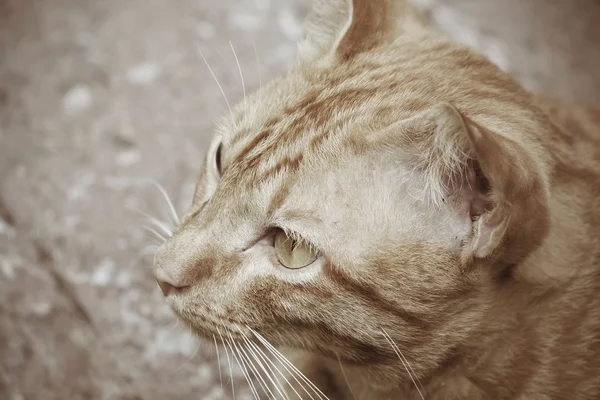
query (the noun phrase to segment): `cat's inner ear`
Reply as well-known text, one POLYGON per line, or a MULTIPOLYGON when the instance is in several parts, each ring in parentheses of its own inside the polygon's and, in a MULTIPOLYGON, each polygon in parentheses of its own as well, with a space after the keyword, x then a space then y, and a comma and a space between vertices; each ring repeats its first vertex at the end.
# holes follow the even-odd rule
MULTIPOLYGON (((548 227, 547 193, 537 165, 521 144, 483 127, 462 114, 452 105, 444 103, 432 107, 407 120, 399 122, 374 135, 373 139, 394 150, 402 160, 403 164, 415 169, 423 177, 425 184, 424 196, 432 200, 432 206, 443 207, 454 205, 463 212, 467 212, 472 221, 472 235, 464 243, 462 257, 465 262, 476 258, 501 257, 503 253, 515 258, 526 253, 539 244, 548 227), (444 204, 444 199, 452 199, 448 204, 444 204)), ((517 260, 507 258, 506 262, 513 263, 517 260)))
POLYGON ((418 14, 406 0, 314 0, 313 8, 305 23, 306 41, 303 45, 313 50, 313 55, 328 55, 343 61, 347 60, 360 53, 392 40, 402 32, 408 29, 415 29, 424 25, 418 14))

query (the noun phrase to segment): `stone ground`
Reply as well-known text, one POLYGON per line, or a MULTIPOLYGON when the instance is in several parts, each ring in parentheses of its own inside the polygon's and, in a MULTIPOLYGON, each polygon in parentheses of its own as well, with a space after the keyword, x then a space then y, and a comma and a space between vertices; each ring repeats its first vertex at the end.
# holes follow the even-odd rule
MULTIPOLYGON (((165 185, 181 212, 188 206, 205 147, 211 136, 214 117, 226 109, 219 90, 197 51, 202 50, 232 103, 241 97, 242 91, 229 41, 235 46, 248 90, 258 87, 260 76, 265 80, 288 69, 294 58, 296 41, 302 34, 300 22, 309 8, 309 0, 0 0, 0 400, 34 399, 230 399, 231 393, 221 387, 213 343, 198 342, 177 325, 169 312, 151 274, 151 258, 142 253, 149 242, 140 229, 140 219, 129 210, 136 207, 161 216, 167 210, 157 191, 146 180, 152 178, 165 185)), ((457 39, 481 50, 533 91, 600 105, 600 3, 594 0, 418 0, 435 25, 457 39)), ((237 399, 250 398, 238 368, 233 370, 237 399)))

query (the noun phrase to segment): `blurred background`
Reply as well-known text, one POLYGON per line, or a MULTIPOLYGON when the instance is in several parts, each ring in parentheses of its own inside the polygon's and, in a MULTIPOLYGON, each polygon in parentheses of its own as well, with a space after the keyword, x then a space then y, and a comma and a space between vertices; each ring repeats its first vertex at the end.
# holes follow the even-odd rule
MULTIPOLYGON (((147 178, 155 179, 166 187, 180 212, 187 209, 215 117, 226 110, 222 95, 198 52, 200 48, 231 102, 241 99, 242 89, 230 40, 243 70, 247 91, 289 68, 295 59, 295 42, 303 35, 301 22, 310 7, 310 0, 0 0, 0 400, 45 399, 231 399, 230 387, 221 388, 213 343, 199 342, 177 324, 165 304, 151 272, 151 257, 144 251, 150 242, 142 232, 140 220, 129 208, 138 208, 161 217, 168 208, 147 178)), ((482 52, 535 92, 575 101, 600 105, 600 2, 593 0, 415 0, 436 27, 482 52)), ((232 369, 237 399, 251 398, 239 369, 232 369)), ((225 382, 230 376, 228 367, 222 369, 225 382)))

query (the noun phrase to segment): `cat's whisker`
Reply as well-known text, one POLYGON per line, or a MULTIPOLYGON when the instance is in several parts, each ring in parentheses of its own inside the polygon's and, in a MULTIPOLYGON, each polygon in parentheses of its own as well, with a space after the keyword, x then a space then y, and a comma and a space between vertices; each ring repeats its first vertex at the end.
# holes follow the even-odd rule
POLYGON ((337 357, 338 361, 343 377, 354 400, 356 400, 356 397, 352 388, 350 384, 344 369, 343 365, 338 355, 337 357))
POLYGON ((139 253, 140 259, 148 255, 154 255, 165 241, 165 238, 158 238, 155 234, 148 231, 144 229, 145 238, 149 240, 150 244, 146 245, 139 253))
MULTIPOLYGON (((220 50, 216 48, 214 48, 214 50, 221 58, 225 63, 225 65, 229 73, 235 80, 235 81, 240 83, 241 86, 241 80, 240 82, 238 74, 239 75, 235 69, 230 66, 230 62, 220 50)), ((235 63, 233 67, 236 67, 235 63)))
POLYGON ((170 333, 169 334, 174 330, 179 327, 180 320, 179 319, 175 319, 175 321, 170 325, 165 329, 167 329, 166 333, 170 333))
MULTIPOLYGON (((231 342, 228 340, 226 340, 227 345, 229 348, 231 352, 231 354, 233 358, 236 362, 242 371, 242 372, 247 383, 248 383, 254 397, 257 398, 254 394, 254 392, 245 368, 242 363, 239 359, 235 352, 231 342)), ((233 386, 233 381, 232 384, 233 386)))
MULTIPOLYGON (((289 381, 281 371, 269 357, 264 354, 263 350, 254 343, 248 339, 244 333, 245 340, 247 344, 250 348, 255 350, 259 357, 261 357, 264 362, 269 370, 271 375, 270 376, 274 378, 271 380, 272 384, 280 395, 287 400, 289 400, 289 396, 284 392, 281 391, 281 384, 276 377, 276 372, 272 369, 274 368, 281 377, 285 380, 288 385, 296 394, 300 399, 301 397, 297 392, 291 385, 289 381)), ((269 374, 266 375, 269 377, 269 374)))
POLYGON ((261 335, 256 332, 255 335, 273 356, 279 361, 286 370, 302 388, 308 395, 312 400, 314 400, 314 398, 304 385, 298 378, 298 377, 317 395, 319 399, 323 399, 322 395, 328 398, 299 370, 282 354, 263 337, 262 336, 256 336, 257 335, 261 335))
POLYGON ((235 49, 232 43, 232 41, 229 41, 229 44, 235 59, 240 77, 242 86, 243 94, 243 98, 245 102, 246 99, 246 91, 244 78, 239 60, 236 53, 235 49))
POLYGON ((424 388, 412 367, 400 349, 392 339, 391 336, 384 331, 395 349, 397 350, 400 355, 404 360, 404 361, 412 373, 413 377, 415 377, 421 389, 424 391, 424 388))
POLYGON ((253 38, 251 38, 251 42, 254 50, 257 66, 259 77, 259 89, 262 89, 262 69, 258 53, 255 42, 253 38))
MULTIPOLYGON (((197 355, 199 351, 202 346, 202 342, 198 341, 197 340, 197 345, 195 351, 188 357, 187 361, 189 362, 197 355)), ((191 332, 193 331, 193 327, 191 323, 187 323, 187 332, 191 332)))
POLYGON ((199 45, 197 45, 197 48, 200 55, 207 67, 209 71, 216 83, 220 90, 229 110, 232 122, 235 122, 233 116, 233 112, 224 90, 222 86, 218 80, 216 76, 202 52, 199 45))
POLYGON ((217 359, 218 368, 219 372, 219 378, 220 384, 222 389, 224 389, 222 375, 221 364, 220 360, 219 347, 216 340, 216 337, 213 333, 213 340, 214 342, 217 359))
POLYGON ((381 329, 384 337, 390 345, 402 363, 406 371, 418 392, 422 400, 425 400, 425 398, 421 391, 419 387, 420 381, 418 386, 417 382, 411 373, 412 368, 409 369, 410 366, 399 348, 394 342, 387 332, 383 329, 381 329))
POLYGON ((191 362, 198 354, 201 347, 202 347, 202 343, 199 342, 197 346, 196 347, 195 351, 188 357, 187 362, 191 362))
POLYGON ((147 225, 143 225, 142 227, 147 233, 151 234, 153 238, 157 239, 160 245, 161 244, 163 243, 169 238, 163 234, 152 227, 147 225))
POLYGON ((166 223, 161 221, 149 214, 139 209, 135 208, 130 208, 129 210, 138 214, 145 218, 145 222, 151 226, 160 230, 163 236, 168 236, 172 231, 171 227, 166 223))
POLYGON ((185 366, 190 364, 192 360, 198 353, 203 344, 199 343, 198 343, 193 353, 186 357, 186 361, 185 363, 181 363, 174 371, 175 372, 177 372, 183 369, 185 366))
POLYGON ((233 355, 241 368, 246 380, 249 385, 250 389, 254 396, 256 400, 259 400, 259 396, 255 386, 246 367, 244 360, 240 354, 236 344, 231 335, 228 331, 229 338, 228 342, 233 355))
POLYGON ((148 223, 152 224, 155 227, 162 231, 167 238, 172 236, 173 235, 173 231, 171 227, 166 223, 161 221, 149 214, 141 210, 134 208, 132 210, 138 213, 147 219, 148 223))
POLYGON ((241 335, 242 334, 248 350, 259 364, 275 389, 284 398, 288 399, 288 396, 283 393, 280 389, 280 384, 276 381, 276 377, 275 373, 271 367, 272 362, 269 358, 265 356, 263 351, 250 340, 244 332, 240 330, 241 335), (269 371, 266 370, 267 367, 269 371))
POLYGON ((229 381, 230 383, 231 381, 232 395, 233 400, 235 400, 235 391, 233 379, 233 371, 231 362, 228 349, 224 339, 220 331, 217 326, 217 331, 219 335, 222 344, 223 344, 226 354, 226 356, 230 372, 230 376, 229 381))
MULTIPOLYGON (((306 388, 305 383, 308 384, 311 389, 310 384, 311 383, 307 378, 303 377, 301 372, 299 373, 291 369, 286 365, 286 361, 284 356, 276 354, 273 350, 268 347, 266 347, 269 352, 281 363, 281 365, 286 371, 310 398, 311 400, 315 400, 313 396, 310 391, 306 388), (305 382, 304 383, 299 380, 298 377, 305 382)), ((283 373, 276 366, 279 372, 289 386, 299 398, 303 398, 290 383, 283 373)), ((322 398, 313 388, 313 393, 314 391, 321 400, 322 398)))
POLYGON ((260 384, 264 392, 270 394, 271 398, 276 399, 268 384, 264 379, 258 368, 251 359, 254 358, 257 363, 261 368, 268 376, 266 370, 255 356, 251 357, 246 350, 250 350, 245 346, 240 344, 239 348, 244 355, 247 362, 253 372, 254 376, 258 378, 260 384))
POLYGON ((171 216, 172 219, 177 227, 180 223, 180 219, 172 201, 171 200, 167 192, 162 185, 155 180, 154 179, 150 179, 149 181, 161 194, 166 202, 170 212, 171 216))
POLYGON ((227 342, 231 351, 232 355, 240 367, 252 393, 256 400, 259 400, 258 392, 257 392, 254 384, 250 376, 246 367, 244 360, 240 355, 234 340, 230 332, 227 332, 228 337, 227 342))
POLYGON ((286 365, 292 369, 315 393, 321 399, 326 398, 324 399, 329 400, 329 398, 309 379, 296 367, 278 350, 272 345, 261 334, 250 328, 249 329, 255 336, 274 356, 278 358, 280 362, 284 365, 286 365))

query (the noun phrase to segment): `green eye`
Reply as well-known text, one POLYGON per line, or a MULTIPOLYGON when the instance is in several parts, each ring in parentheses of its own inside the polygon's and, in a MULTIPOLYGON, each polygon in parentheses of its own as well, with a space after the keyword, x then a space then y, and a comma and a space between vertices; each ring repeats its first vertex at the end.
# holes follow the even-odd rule
POLYGON ((306 267, 313 263, 317 258, 316 252, 309 246, 306 243, 292 239, 283 231, 279 230, 275 236, 274 245, 278 261, 285 267, 291 269, 298 269, 306 267))

